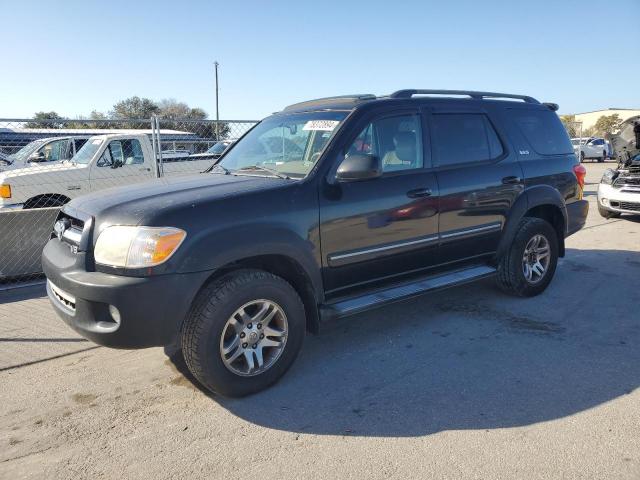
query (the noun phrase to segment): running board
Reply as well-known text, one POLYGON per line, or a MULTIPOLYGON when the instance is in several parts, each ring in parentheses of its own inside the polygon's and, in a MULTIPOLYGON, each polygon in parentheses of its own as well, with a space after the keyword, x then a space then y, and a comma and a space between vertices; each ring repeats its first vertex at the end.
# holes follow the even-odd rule
POLYGON ((496 268, 484 265, 472 267, 443 274, 424 277, 416 281, 350 298, 322 305, 320 309, 321 317, 323 321, 355 314, 384 305, 404 300, 430 292, 467 283, 492 276, 496 273, 496 268))

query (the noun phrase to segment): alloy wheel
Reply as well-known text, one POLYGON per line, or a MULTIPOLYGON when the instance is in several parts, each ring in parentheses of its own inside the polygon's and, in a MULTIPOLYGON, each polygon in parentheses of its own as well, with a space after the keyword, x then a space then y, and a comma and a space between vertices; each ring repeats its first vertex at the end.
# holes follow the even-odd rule
POLYGON ((247 303, 236 310, 227 321, 223 329, 220 341, 220 354, 224 364, 231 372, 240 376, 252 376, 259 375, 273 366, 283 352, 286 344, 288 332, 288 324, 286 316, 282 308, 276 303, 270 300, 258 299, 247 303))

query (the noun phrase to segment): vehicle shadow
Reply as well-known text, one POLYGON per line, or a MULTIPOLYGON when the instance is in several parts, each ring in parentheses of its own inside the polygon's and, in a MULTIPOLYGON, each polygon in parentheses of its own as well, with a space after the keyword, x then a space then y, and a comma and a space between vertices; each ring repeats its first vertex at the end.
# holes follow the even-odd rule
POLYGON ((514 298, 498 292, 489 281, 408 301, 327 325, 318 336, 308 336, 303 351, 289 373, 278 384, 265 391, 243 399, 229 399, 211 395, 211 399, 246 421, 273 429, 314 434, 393 437, 420 436, 445 430, 517 427, 573 415, 636 390, 640 381, 640 319, 636 312, 640 297, 637 281, 640 276, 640 252, 568 249, 548 290, 540 296, 528 299, 514 298))

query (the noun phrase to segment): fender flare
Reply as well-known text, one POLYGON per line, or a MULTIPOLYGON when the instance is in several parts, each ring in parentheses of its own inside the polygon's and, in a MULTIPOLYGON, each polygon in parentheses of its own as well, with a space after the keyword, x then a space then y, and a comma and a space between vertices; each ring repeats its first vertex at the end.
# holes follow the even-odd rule
POLYGON ((255 257, 267 255, 275 255, 286 257, 298 265, 309 280, 314 294, 318 302, 323 301, 323 285, 319 263, 320 255, 318 248, 310 239, 305 239, 292 230, 280 225, 263 224, 245 225, 219 231, 210 231, 200 235, 192 240, 191 245, 184 249, 185 257, 176 259, 181 271, 210 270, 214 272, 231 264, 255 257))
POLYGON ((564 256, 564 239, 567 235, 568 221, 568 216, 565 203, 558 190, 548 185, 537 185, 526 189, 516 199, 511 208, 505 223, 500 241, 497 249, 495 258, 499 259, 505 254, 512 242, 517 232, 520 222, 529 210, 536 207, 550 205, 558 208, 562 215, 563 221, 562 230, 562 234, 559 238, 560 256, 564 256))

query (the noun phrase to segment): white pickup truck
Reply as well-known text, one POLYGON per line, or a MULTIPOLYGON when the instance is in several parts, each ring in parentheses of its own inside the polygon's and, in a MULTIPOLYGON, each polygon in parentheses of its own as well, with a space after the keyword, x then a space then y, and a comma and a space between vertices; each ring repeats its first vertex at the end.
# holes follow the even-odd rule
POLYGON ((90 192, 111 187, 134 183, 164 175, 180 175, 198 173, 211 166, 214 161, 210 158, 200 159, 187 156, 176 157, 164 160, 160 166, 155 156, 149 136, 145 134, 105 134, 91 137, 71 160, 66 160, 61 163, 52 165, 39 165, 0 172, 0 210, 37 208, 61 206, 73 198, 90 192))

